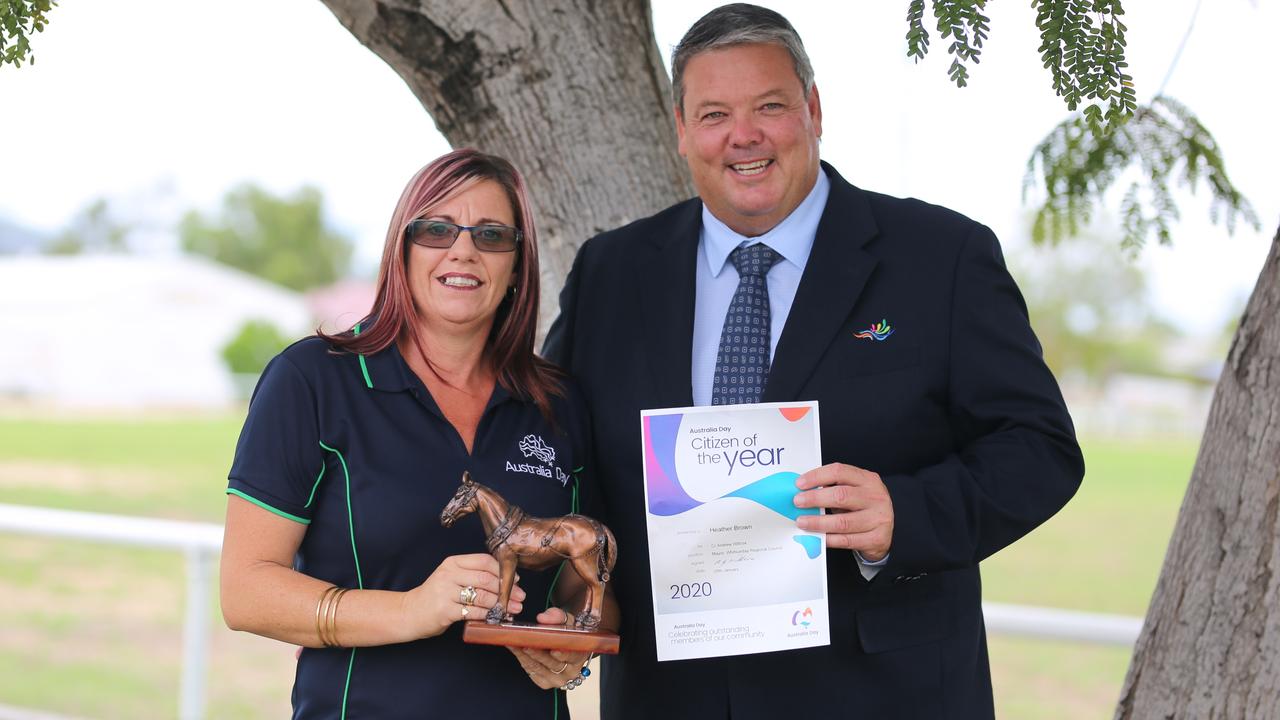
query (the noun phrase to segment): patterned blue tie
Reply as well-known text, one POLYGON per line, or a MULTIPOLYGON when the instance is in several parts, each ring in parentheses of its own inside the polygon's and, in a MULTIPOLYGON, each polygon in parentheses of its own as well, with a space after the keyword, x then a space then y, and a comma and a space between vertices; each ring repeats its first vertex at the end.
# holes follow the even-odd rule
POLYGON ((768 292, 765 275, 782 257, 762 242, 745 247, 737 247, 729 256, 739 275, 739 283, 726 315, 719 346, 712 391, 712 405, 751 403, 759 402, 769 369, 770 333, 770 317, 768 292))

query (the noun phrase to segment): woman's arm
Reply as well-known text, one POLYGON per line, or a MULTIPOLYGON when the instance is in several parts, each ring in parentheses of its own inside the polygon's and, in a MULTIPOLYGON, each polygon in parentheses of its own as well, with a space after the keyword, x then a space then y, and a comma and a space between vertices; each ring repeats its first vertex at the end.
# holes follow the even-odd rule
MULTIPOLYGON (((323 647, 316 621, 318 604, 330 584, 294 570, 293 561, 308 526, 276 515, 236 496, 229 496, 221 563, 221 605, 228 627, 307 647, 323 647)), ((407 592, 351 589, 341 597, 335 623, 337 643, 345 647, 368 646, 405 642, 438 635, 462 617, 461 590, 469 585, 477 589, 476 606, 489 607, 497 601, 498 563, 488 554, 448 556, 423 584, 407 592)), ((513 590, 509 611, 519 613, 525 592, 516 586, 513 590)))

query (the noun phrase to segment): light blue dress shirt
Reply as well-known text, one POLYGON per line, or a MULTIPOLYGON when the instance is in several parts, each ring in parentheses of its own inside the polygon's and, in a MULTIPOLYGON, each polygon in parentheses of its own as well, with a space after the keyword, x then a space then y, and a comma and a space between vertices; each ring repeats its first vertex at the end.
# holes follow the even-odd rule
POLYGON ((695 406, 710 405, 718 349, 726 315, 739 281, 738 272, 727 259, 734 248, 764 242, 783 257, 766 275, 770 306, 770 361, 773 355, 795 297, 829 195, 830 181, 820 169, 814 187, 798 207, 768 233, 750 239, 733 231, 703 206, 697 266, 692 362, 692 392, 695 406))
MULTIPOLYGON (((698 252, 692 358, 692 392, 694 404, 700 406, 710 405, 718 350, 726 314, 738 285, 739 275, 727 258, 735 248, 763 242, 781 255, 782 259, 770 269, 766 277, 770 306, 770 358, 771 362, 791 308, 816 236, 816 232, 829 195, 830 181, 820 169, 814 187, 797 208, 770 231, 758 237, 749 238, 736 233, 712 214, 704 204, 698 252)), ((875 563, 867 563, 856 553, 862 576, 869 581, 888 560, 888 556, 875 563)))

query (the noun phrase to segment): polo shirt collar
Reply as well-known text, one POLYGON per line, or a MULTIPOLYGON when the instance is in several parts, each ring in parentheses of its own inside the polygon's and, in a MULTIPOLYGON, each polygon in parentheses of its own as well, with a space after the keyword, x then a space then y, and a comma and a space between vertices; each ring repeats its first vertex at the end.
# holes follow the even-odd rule
POLYGON ((702 210, 702 239, 703 257, 713 277, 718 277, 725 267, 731 252, 739 246, 762 242, 767 244, 786 260, 801 269, 805 267, 830 190, 830 182, 821 167, 815 185, 799 206, 776 226, 763 235, 751 238, 738 234, 713 215, 704 203, 702 210))
POLYGON ((399 351, 397 343, 393 342, 380 352, 361 356, 364 361, 358 371, 363 374, 362 380, 374 390, 389 392, 398 392, 411 389, 420 383, 399 351))
MULTIPOLYGON (((394 342, 381 352, 363 356, 364 364, 360 371, 362 375, 367 371, 367 385, 371 385, 372 389, 385 392, 400 392, 420 388, 434 405, 434 400, 421 381, 414 373, 398 349, 398 344, 394 342)), ((495 383, 494 390, 487 403, 485 411, 511 398, 511 394, 500 381, 495 383)))

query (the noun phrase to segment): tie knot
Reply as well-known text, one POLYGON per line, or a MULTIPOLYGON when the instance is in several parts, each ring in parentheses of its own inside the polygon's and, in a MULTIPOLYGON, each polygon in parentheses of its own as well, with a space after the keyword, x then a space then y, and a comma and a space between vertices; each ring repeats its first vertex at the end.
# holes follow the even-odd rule
POLYGON ((781 256, 765 243, 757 243, 749 246, 734 248, 729 257, 740 277, 752 276, 761 277, 765 276, 775 263, 781 260, 781 256))

